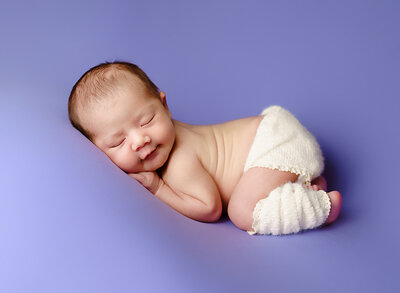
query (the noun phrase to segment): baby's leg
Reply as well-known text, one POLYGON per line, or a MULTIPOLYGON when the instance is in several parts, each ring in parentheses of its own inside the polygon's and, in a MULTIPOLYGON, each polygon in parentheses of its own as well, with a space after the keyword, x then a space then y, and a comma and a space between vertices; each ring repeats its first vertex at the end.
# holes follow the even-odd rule
POLYGON ((321 189, 326 189, 326 182, 323 177, 319 177, 312 182, 314 185, 307 187, 299 183, 287 184, 289 182, 294 182, 298 179, 296 174, 265 168, 250 168, 242 177, 235 189, 231 197, 228 207, 228 214, 233 223, 239 228, 247 231, 252 230, 254 224, 263 219, 275 226, 271 232, 263 232, 261 233, 283 234, 296 232, 302 229, 307 229, 319 226, 325 221, 326 225, 336 220, 339 214, 341 206, 341 196, 339 192, 334 191, 327 194, 307 191, 309 189, 317 191, 321 189), (263 199, 262 210, 263 217, 259 218, 260 214, 259 206, 257 211, 257 222, 253 217, 256 204, 263 199), (271 198, 268 203, 264 201, 270 194, 271 198), (279 225, 284 225, 280 233, 280 230, 279 225), (293 218, 297 212, 299 218, 293 218), (276 218, 278 222, 274 222, 276 218))
POLYGON ((253 219, 253 211, 258 201, 267 197, 270 192, 276 188, 288 182, 295 182, 298 177, 296 174, 260 167, 254 167, 245 172, 240 179, 231 196, 227 209, 229 218, 238 228, 248 231, 252 229, 253 219))

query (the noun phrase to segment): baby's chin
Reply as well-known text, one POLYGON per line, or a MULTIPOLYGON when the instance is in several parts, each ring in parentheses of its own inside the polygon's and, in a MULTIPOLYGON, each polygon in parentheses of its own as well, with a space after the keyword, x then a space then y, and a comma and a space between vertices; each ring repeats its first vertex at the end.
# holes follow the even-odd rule
POLYGON ((168 158, 165 159, 152 162, 148 162, 148 164, 144 164, 143 168, 137 168, 139 167, 133 168, 122 168, 121 166, 117 166, 126 173, 131 173, 150 172, 155 172, 163 167, 167 161, 168 158))
POLYGON ((145 162, 144 166, 147 170, 145 171, 155 172, 164 166, 167 162, 169 158, 169 153, 166 152, 165 148, 158 146, 156 152, 155 150, 155 155, 154 157, 149 159, 149 161, 145 162))

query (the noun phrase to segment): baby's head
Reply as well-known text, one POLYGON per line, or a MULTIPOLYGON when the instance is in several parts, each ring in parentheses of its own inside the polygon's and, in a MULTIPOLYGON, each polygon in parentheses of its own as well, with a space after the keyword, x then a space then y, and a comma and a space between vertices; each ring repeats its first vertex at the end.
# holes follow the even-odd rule
POLYGON ((175 133, 174 124, 166 102, 166 97, 138 66, 125 62, 102 63, 92 68, 83 75, 74 86, 69 97, 68 110, 71 123, 76 128, 107 155, 115 164, 127 173, 132 173, 144 171, 154 171, 163 166, 168 159, 175 141, 175 133))

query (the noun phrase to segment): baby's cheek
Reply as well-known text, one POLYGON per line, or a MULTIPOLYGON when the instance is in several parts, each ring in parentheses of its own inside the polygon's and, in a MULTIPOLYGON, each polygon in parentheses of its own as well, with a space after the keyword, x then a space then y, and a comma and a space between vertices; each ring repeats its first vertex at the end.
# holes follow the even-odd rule
POLYGON ((122 151, 117 154, 114 154, 111 158, 111 159, 114 163, 116 165, 121 169, 127 172, 129 172, 131 168, 129 160, 127 160, 127 158, 126 151, 122 152, 122 151))
POLYGON ((165 140, 170 140, 172 135, 173 136, 174 136, 175 130, 173 125, 172 122, 168 121, 166 121, 161 129, 159 129, 160 137, 162 137, 164 141, 165 140))

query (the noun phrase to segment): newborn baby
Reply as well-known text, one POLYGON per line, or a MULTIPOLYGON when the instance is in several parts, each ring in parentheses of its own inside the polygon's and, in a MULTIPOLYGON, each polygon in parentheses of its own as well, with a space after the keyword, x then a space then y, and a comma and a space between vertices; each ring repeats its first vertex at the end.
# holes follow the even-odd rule
POLYGON ((191 125, 173 119, 167 105, 166 97, 138 66, 125 62, 102 63, 87 71, 74 86, 69 97, 68 110, 71 123, 76 128, 100 149, 120 168, 147 188, 150 192, 183 215, 199 221, 214 222, 225 212, 237 227, 250 233, 279 235, 293 233, 331 223, 336 220, 340 212, 342 199, 338 191, 326 192, 326 181, 321 175, 323 168, 323 158, 318 144, 312 135, 289 112, 278 106, 269 107, 259 116, 250 117, 213 125, 191 125))

